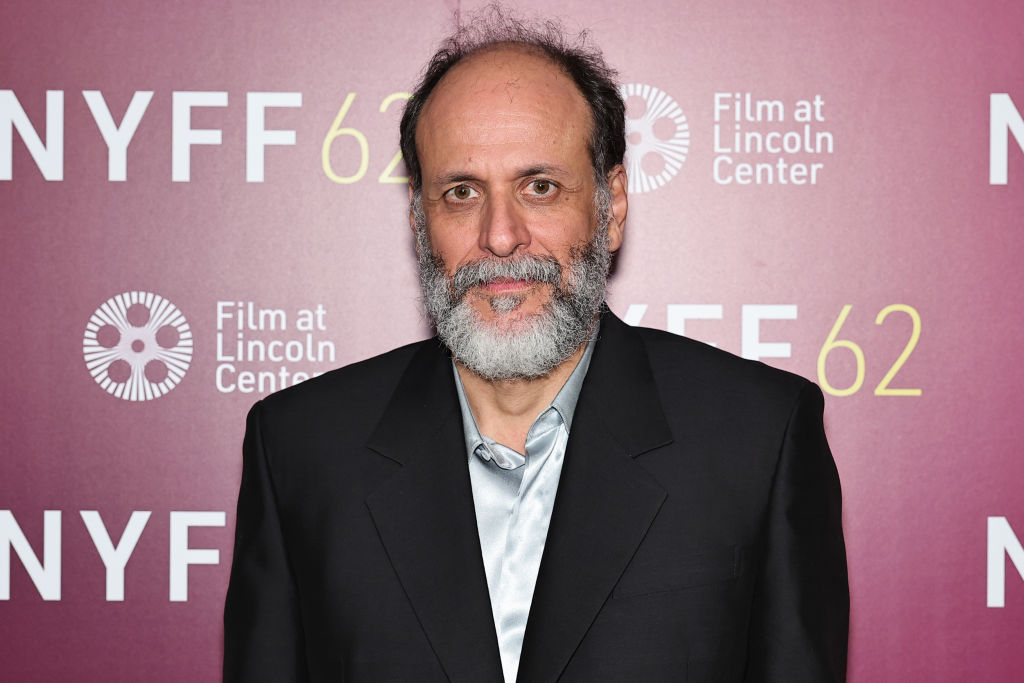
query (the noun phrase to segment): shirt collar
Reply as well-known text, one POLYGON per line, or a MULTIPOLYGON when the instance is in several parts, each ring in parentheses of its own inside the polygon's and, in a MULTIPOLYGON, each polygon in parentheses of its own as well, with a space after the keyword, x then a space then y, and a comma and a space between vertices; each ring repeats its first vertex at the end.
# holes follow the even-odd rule
POLYGON ((598 321, 591 337, 576 367, 552 402, 551 407, 558 411, 566 427, 567 431, 571 431, 571 424, 582 386, 590 364, 598 333, 600 322, 598 321))
MULTIPOLYGON (((541 417, 552 407, 558 413, 567 430, 571 432, 571 423, 579 396, 591 359, 598 335, 600 324, 598 320, 590 339, 577 365, 548 408, 541 412, 541 417)), ((468 457, 472 457, 479 446, 494 442, 481 435, 465 394, 459 373, 453 360, 452 366, 462 417, 465 445, 468 457)))

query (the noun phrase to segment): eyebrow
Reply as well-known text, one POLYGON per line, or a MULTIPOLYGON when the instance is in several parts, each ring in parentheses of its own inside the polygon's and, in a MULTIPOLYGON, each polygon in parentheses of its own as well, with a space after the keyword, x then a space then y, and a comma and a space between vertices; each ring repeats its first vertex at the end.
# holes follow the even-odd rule
POLYGON ((569 170, 561 166, 544 164, 524 168, 520 173, 518 177, 524 177, 536 175, 560 175, 564 176, 569 174, 569 170))
MULTIPOLYGON (((568 170, 560 166, 545 164, 538 164, 525 167, 519 170, 515 173, 515 177, 522 178, 537 175, 564 175, 568 174, 568 170)), ((438 175, 434 177, 434 183, 438 185, 443 185, 454 183, 480 181, 480 178, 472 174, 460 171, 438 175)))
POLYGON ((433 178, 435 185, 446 185, 452 183, 456 183, 479 180, 477 177, 467 173, 461 172, 452 172, 454 173, 438 175, 433 178))

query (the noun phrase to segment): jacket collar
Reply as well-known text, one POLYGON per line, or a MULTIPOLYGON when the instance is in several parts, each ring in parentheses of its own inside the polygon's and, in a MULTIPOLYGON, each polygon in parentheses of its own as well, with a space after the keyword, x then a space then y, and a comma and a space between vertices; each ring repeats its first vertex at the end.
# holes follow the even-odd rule
POLYGON ((665 491, 633 458, 672 441, 643 343, 638 334, 609 312, 603 316, 600 336, 578 402, 529 617, 520 664, 519 680, 541 683, 557 680, 642 541, 666 497, 665 491))
MULTIPOLYGON (((666 492, 632 458, 672 441, 642 340, 636 332, 606 310, 589 370, 579 397, 528 622, 520 665, 519 681, 556 681, 654 520, 666 492)), ((501 681, 501 667, 476 523, 457 396, 447 351, 434 339, 424 343, 409 364, 367 446, 403 466, 366 500, 391 562, 450 681, 501 681)))

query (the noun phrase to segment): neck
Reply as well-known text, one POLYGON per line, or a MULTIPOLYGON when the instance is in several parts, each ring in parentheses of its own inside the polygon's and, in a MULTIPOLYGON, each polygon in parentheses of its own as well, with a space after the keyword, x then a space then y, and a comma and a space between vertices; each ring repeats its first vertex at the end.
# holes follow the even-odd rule
POLYGON ((481 433, 496 441, 521 453, 525 453, 525 444, 528 431, 534 420, 552 401, 567 381, 583 354, 589 339, 569 357, 545 376, 528 380, 491 381, 481 378, 460 363, 455 362, 469 404, 481 433))

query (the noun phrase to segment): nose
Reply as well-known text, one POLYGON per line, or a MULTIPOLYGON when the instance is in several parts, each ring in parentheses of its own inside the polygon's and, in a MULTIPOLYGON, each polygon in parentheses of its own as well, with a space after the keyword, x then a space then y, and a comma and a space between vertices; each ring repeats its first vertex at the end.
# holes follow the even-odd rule
POLYGON ((530 245, 531 237, 522 207, 511 197, 496 196, 492 195, 487 203, 481 218, 479 245, 480 249, 488 251, 499 257, 511 256, 518 249, 524 249, 530 245))

